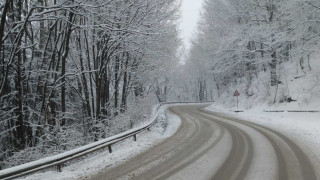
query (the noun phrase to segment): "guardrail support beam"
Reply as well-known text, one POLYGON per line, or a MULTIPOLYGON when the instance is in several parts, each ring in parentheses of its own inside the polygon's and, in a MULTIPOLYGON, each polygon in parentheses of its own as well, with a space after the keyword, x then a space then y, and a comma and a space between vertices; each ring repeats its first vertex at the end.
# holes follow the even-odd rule
POLYGON ((57 170, 58 172, 62 172, 62 164, 58 164, 57 166, 57 170))
POLYGON ((134 141, 137 141, 137 135, 135 134, 133 135, 134 141))
POLYGON ((109 154, 110 153, 112 153, 112 149, 111 145, 108 145, 109 154))

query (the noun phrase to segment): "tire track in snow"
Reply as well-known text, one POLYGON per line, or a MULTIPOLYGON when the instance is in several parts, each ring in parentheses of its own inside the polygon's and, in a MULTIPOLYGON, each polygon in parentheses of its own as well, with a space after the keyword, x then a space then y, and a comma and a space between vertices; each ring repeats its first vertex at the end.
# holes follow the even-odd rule
POLYGON ((200 111, 212 117, 220 118, 226 120, 235 122, 252 128, 259 132, 263 135, 269 140, 273 147, 275 151, 277 157, 278 165, 278 180, 292 180, 296 179, 313 180, 317 180, 312 164, 307 156, 300 147, 287 137, 282 134, 271 129, 254 123, 248 122, 234 118, 221 115, 221 114, 214 113, 204 110, 200 111))

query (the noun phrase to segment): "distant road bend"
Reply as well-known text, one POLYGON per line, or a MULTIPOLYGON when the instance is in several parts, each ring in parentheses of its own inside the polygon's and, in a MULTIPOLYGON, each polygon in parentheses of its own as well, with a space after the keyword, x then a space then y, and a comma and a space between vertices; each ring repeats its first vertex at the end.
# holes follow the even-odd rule
POLYGON ((90 178, 94 180, 117 179, 143 179, 147 180, 156 179, 167 179, 196 180, 203 179, 226 180, 240 180, 244 179, 265 180, 315 180, 320 178, 308 156, 303 149, 287 137, 280 133, 271 129, 252 123, 224 116, 218 113, 215 113, 204 110, 204 105, 182 105, 169 108, 171 111, 181 117, 181 126, 177 132, 171 137, 148 150, 136 156, 124 163, 116 167, 105 170, 90 178))

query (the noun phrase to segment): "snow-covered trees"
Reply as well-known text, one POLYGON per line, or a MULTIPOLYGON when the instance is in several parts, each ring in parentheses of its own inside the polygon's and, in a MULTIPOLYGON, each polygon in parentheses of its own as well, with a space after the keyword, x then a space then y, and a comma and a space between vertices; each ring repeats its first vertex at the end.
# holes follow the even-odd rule
POLYGON ((121 113, 125 113, 129 106, 144 101, 143 98, 155 91, 154 87, 161 86, 156 79, 162 78, 159 74, 164 64, 169 64, 175 57, 178 44, 177 24, 179 1, 175 0, 97 0, 81 1, 71 0, 1 0, 0 43, 0 161, 12 156, 14 152, 36 146, 41 146, 43 152, 61 151, 72 147, 67 146, 72 143, 65 141, 72 136, 82 136, 83 141, 75 140, 76 145, 108 135, 105 127, 114 128, 110 120, 121 113))
MULTIPOLYGON (((273 103, 278 101, 277 96, 278 85, 282 83, 288 74, 284 70, 288 63, 296 63, 296 70, 304 74, 313 67, 310 64, 310 59, 318 50, 318 30, 319 26, 318 19, 320 17, 319 10, 319 2, 315 0, 299 0, 295 1, 281 0, 206 0, 204 4, 204 10, 201 21, 190 52, 188 62, 194 70, 197 84, 206 81, 206 91, 214 93, 205 95, 204 100, 217 99, 224 93, 233 87, 233 91, 238 87, 245 93, 246 97, 257 96, 257 93, 265 93, 265 95, 271 97, 273 103), (264 88, 259 90, 257 84, 253 85, 253 83, 262 83, 264 88)), ((200 97, 203 93, 199 92, 199 99, 204 99, 200 97)), ((229 95, 234 92, 227 92, 229 95)), ((198 91, 202 91, 199 87, 198 91)))

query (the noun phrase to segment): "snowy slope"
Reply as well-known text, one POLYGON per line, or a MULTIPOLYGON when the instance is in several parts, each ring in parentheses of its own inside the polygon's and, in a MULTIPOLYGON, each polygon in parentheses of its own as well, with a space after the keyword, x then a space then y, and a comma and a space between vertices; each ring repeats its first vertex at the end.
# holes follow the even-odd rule
POLYGON ((237 89, 240 93, 239 100, 239 109, 245 109, 258 108, 266 110, 320 110, 320 58, 314 56, 310 61, 311 71, 308 67, 302 70, 300 65, 296 62, 290 61, 279 65, 278 74, 280 76, 278 90, 274 87, 270 87, 270 71, 261 72, 254 77, 251 84, 248 89, 245 78, 241 79, 229 87, 226 91, 222 93, 221 97, 217 99, 214 105, 220 107, 230 109, 236 108, 236 103, 237 99, 232 95, 237 89), (289 97, 296 101, 290 102, 282 102, 284 99, 289 97), (275 99, 276 103, 273 103, 275 99))

